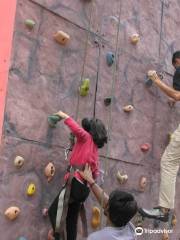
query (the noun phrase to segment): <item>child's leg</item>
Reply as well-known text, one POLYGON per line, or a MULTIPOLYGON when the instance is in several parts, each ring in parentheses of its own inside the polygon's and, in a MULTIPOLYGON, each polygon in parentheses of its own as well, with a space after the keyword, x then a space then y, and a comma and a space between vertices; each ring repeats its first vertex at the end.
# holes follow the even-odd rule
POLYGON ((77 226, 78 218, 80 207, 80 203, 78 202, 72 202, 74 203, 70 203, 68 207, 68 211, 66 221, 67 240, 76 240, 77 234, 77 226))

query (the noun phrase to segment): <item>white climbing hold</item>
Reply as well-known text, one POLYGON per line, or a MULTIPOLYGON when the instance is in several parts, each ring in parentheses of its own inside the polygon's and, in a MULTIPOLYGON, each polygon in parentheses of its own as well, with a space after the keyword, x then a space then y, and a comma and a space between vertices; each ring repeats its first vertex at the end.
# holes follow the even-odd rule
POLYGON ((16 156, 15 160, 14 158, 14 165, 18 168, 22 167, 24 163, 24 161, 25 161, 23 157, 19 156, 16 156))
POLYGON ((132 105, 128 105, 123 107, 124 112, 129 112, 133 111, 134 107, 132 105))
POLYGON ((120 184, 125 184, 123 183, 127 182, 128 178, 128 175, 127 174, 123 175, 119 172, 121 171, 118 171, 117 174, 117 178, 120 184))

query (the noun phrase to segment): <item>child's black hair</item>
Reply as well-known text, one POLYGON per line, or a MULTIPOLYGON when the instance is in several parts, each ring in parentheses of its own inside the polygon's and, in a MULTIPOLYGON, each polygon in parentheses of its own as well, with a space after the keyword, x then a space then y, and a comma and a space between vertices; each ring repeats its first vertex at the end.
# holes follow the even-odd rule
POLYGON ((89 120, 88 118, 84 118, 82 121, 82 126, 86 131, 90 133, 92 137, 94 142, 97 146, 98 148, 102 148, 107 141, 107 132, 105 127, 102 121, 99 119, 94 118, 89 120))

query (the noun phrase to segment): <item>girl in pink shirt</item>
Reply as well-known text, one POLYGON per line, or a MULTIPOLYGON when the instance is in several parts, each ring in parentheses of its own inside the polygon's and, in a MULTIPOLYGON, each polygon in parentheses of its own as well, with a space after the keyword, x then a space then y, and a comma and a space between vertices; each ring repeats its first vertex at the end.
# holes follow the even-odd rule
MULTIPOLYGON (((76 142, 72 150, 70 157, 70 161, 69 172, 64 176, 67 181, 71 178, 70 175, 73 176, 71 182, 70 199, 68 204, 68 208, 66 216, 66 228, 67 240, 76 240, 77 232, 77 223, 79 211, 82 203, 85 201, 89 194, 89 189, 86 183, 81 177, 78 170, 83 170, 86 164, 90 165, 94 179, 99 175, 99 171, 98 148, 102 148, 107 141, 107 132, 105 127, 101 120, 95 118, 91 119, 84 118, 82 121, 82 127, 77 124, 70 116, 60 110, 56 115, 60 117, 60 119, 64 119, 64 123, 68 126, 71 131, 76 138, 76 142)), ((54 237, 55 240, 63 239, 61 232, 59 233, 55 227, 57 219, 57 212, 59 197, 62 191, 58 195, 53 203, 49 209, 48 213, 53 227, 54 237)))

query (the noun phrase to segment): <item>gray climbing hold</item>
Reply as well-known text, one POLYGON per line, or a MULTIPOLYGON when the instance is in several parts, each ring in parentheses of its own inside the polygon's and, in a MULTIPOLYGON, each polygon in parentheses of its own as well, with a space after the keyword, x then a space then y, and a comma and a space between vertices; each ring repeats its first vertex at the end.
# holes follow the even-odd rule
POLYGON ((16 240, 27 240, 27 238, 26 238, 22 236, 23 237, 20 237, 16 240))
POLYGON ((112 66, 115 60, 115 56, 112 52, 108 52, 106 56, 107 65, 110 66, 112 66))
POLYGON ((151 87, 153 83, 154 82, 150 79, 149 78, 147 75, 145 78, 145 83, 147 87, 151 87))

